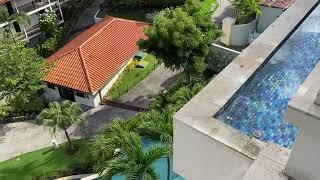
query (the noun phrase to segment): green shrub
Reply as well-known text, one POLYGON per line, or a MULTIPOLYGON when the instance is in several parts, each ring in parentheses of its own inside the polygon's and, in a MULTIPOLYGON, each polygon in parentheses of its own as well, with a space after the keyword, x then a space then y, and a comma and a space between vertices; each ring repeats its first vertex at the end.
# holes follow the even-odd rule
POLYGON ((236 23, 239 24, 245 24, 250 22, 255 19, 257 15, 261 13, 260 0, 231 0, 231 3, 234 8, 235 8, 236 14, 236 19, 237 17, 236 23))
POLYGON ((129 71, 135 69, 139 63, 139 60, 133 59, 131 63, 126 67, 125 71, 129 71))
POLYGON ((0 119, 4 119, 9 118, 22 116, 35 115, 39 113, 44 109, 47 107, 48 103, 44 96, 35 96, 29 97, 17 96, 7 100, 5 104, 0 106, 0 119))
POLYGON ((54 11, 50 10, 46 10, 45 13, 41 14, 40 13, 39 22, 41 31, 43 31, 44 32, 46 37, 54 37, 58 35, 59 33, 59 20, 57 15, 54 11))
POLYGON ((38 49, 38 54, 43 57, 46 58, 48 57, 57 51, 60 47, 60 40, 61 42, 60 38, 58 38, 52 37, 47 39, 39 45, 38 46, 37 51, 38 49))
POLYGON ((118 11, 130 9, 156 9, 169 7, 173 7, 181 5, 186 1, 184 0, 105 0, 104 3, 104 7, 111 10, 116 11, 118 11))

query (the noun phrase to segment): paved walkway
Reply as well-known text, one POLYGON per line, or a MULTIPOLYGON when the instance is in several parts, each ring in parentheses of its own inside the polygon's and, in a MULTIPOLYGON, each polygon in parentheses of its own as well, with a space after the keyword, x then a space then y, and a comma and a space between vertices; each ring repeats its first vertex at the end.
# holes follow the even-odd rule
MULTIPOLYGON (((0 124, 0 161, 6 160, 21 154, 46 147, 51 146, 52 139, 56 139, 60 143, 67 141, 63 132, 58 132, 55 134, 51 133, 48 128, 37 124, 33 121, 29 121, 27 122, 21 122, 6 124, 0 124)), ((165 68, 161 65, 146 79, 140 83, 137 87, 122 97, 122 102, 141 107, 147 107, 150 102, 150 97, 158 93, 164 89, 172 86, 178 78, 178 72, 173 72, 165 68)), ((73 126, 68 129, 68 131, 73 139, 80 138, 90 137, 96 134, 108 123, 115 117, 122 117, 126 119, 134 116, 138 112, 106 105, 102 105, 85 112, 83 115, 87 118, 88 122, 86 126, 73 126)))
POLYGON ((160 65, 148 78, 141 82, 138 86, 127 93, 121 97, 118 101, 119 102, 133 106, 138 107, 145 108, 147 109, 154 96, 164 89, 167 89, 173 86, 178 78, 180 73, 180 71, 174 71, 174 72, 164 67, 164 65, 160 65))
MULTIPOLYGON (((37 124, 33 121, 29 121, 27 122, 21 122, 5 124, 0 124, 0 161, 3 161, 24 153, 38 149, 46 147, 51 146, 52 139, 56 139, 60 143, 67 141, 63 132, 52 133, 49 128, 37 124)), ((88 122, 85 126, 73 126, 68 129, 68 131, 73 139, 90 137, 96 134, 108 123, 115 117, 122 117, 127 119, 134 116, 137 112, 121 109, 109 106, 99 106, 88 111, 83 114, 87 118, 88 122)))

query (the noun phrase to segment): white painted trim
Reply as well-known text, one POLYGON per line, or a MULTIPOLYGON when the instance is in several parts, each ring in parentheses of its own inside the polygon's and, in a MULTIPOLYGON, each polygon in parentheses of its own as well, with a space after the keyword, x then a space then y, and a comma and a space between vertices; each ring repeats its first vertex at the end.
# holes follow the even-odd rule
POLYGON ((229 51, 239 54, 241 54, 241 52, 228 48, 214 43, 212 43, 212 45, 226 50, 229 51))

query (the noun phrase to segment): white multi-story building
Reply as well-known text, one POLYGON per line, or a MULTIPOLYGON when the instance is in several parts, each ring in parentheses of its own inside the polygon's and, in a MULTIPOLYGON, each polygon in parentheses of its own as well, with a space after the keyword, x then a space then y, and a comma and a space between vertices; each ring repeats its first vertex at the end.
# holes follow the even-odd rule
POLYGON ((61 24, 64 22, 63 15, 61 8, 61 4, 67 1, 63 0, 0 0, 0 8, 3 8, 8 11, 8 14, 11 15, 18 12, 23 12, 27 13, 30 17, 30 24, 24 27, 25 26, 20 25, 16 22, 3 22, 0 25, 0 33, 2 33, 6 30, 10 30, 17 40, 23 40, 28 41, 33 38, 41 34, 39 26, 39 15, 48 9, 55 11, 60 19, 61 24))

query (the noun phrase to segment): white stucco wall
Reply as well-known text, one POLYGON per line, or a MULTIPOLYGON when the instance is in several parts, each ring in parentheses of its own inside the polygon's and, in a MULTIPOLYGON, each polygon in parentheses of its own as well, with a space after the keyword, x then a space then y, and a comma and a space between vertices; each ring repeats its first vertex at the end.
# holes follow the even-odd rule
POLYGON ((208 180, 212 179, 221 180, 241 180, 247 170, 250 166, 252 164, 253 160, 218 141, 200 132, 178 120, 174 120, 174 160, 173 167, 175 172, 188 180, 208 180))
POLYGON ((320 120, 304 113, 296 110, 290 107, 287 109, 286 120, 288 122, 292 122, 300 128, 298 136, 293 147, 286 169, 286 174, 298 180, 315 180, 319 179, 320 175, 319 166, 320 168, 320 142, 319 144, 320 136, 320 120))
POLYGON ((265 6, 261 6, 261 12, 262 12, 260 16, 259 17, 257 25, 257 29, 256 29, 258 33, 261 33, 271 25, 283 12, 283 10, 278 8, 267 7, 265 6))
MULTIPOLYGON (((98 106, 101 101, 99 93, 99 91, 96 92, 92 94, 87 94, 87 98, 80 97, 75 94, 74 96, 76 101, 77 102, 81 104, 89 106, 94 107, 98 106)), ((132 59, 122 66, 122 67, 118 72, 112 79, 108 81, 106 85, 103 86, 100 90, 101 95, 102 97, 107 94, 110 89, 111 89, 113 85, 117 80, 121 74, 132 60, 132 59)), ((55 87, 55 90, 48 88, 45 89, 45 96, 51 101, 53 101, 59 99, 60 97, 59 91, 57 87, 55 87)))

